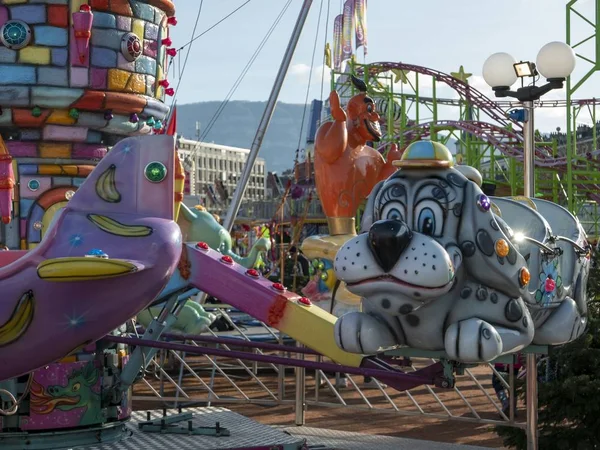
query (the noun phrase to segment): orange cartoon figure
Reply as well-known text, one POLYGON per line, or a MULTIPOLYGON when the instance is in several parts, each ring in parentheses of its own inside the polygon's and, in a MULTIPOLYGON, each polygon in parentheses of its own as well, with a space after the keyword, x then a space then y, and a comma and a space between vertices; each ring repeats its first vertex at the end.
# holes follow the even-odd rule
POLYGON ((355 214, 360 204, 369 194, 377 182, 386 178, 397 170, 392 165, 393 160, 400 159, 401 154, 394 143, 390 149, 387 162, 379 152, 366 144, 370 141, 377 142, 381 140, 382 134, 375 102, 367 94, 367 87, 364 81, 352 75, 352 82, 360 92, 349 100, 345 111, 341 108, 338 93, 334 90, 330 95, 330 109, 334 121, 323 124, 317 132, 315 143, 315 166, 316 186, 328 223, 330 236, 355 234, 355 214))

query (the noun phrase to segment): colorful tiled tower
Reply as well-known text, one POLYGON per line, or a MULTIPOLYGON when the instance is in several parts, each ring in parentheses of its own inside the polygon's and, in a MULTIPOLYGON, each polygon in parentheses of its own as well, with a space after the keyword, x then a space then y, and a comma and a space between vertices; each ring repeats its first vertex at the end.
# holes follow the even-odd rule
POLYGON ((169 0, 0 0, 0 131, 12 160, 16 183, 14 191, 11 223, 0 223, 0 241, 13 249, 31 249, 39 243, 50 225, 53 216, 68 200, 96 164, 117 141, 130 135, 151 133, 161 128, 168 113, 164 100, 165 94, 173 94, 165 79, 169 54, 173 54, 174 49, 170 49, 169 26, 176 23, 174 3, 169 0))

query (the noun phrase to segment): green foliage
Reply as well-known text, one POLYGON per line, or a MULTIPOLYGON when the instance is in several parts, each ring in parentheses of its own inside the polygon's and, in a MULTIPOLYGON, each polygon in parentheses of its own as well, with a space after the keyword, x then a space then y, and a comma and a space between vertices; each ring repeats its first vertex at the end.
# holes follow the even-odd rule
MULTIPOLYGON (((595 253, 588 283, 588 305, 589 311, 587 332, 573 343, 551 349, 549 364, 550 381, 544 380, 544 369, 540 369, 539 398, 538 402, 539 408, 539 448, 546 450, 587 450, 600 449, 600 373, 600 316, 599 312, 600 290, 600 256, 595 253)), ((496 427, 497 432, 503 439, 506 447, 526 450, 525 430, 506 427, 496 427)), ((518 394, 524 399, 525 392, 522 382, 517 387, 518 394)))

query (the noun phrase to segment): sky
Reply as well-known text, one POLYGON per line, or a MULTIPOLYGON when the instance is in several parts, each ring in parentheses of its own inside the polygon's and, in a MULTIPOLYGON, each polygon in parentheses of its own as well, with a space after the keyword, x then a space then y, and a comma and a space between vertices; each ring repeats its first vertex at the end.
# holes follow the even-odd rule
MULTIPOLYGON (((431 68, 447 73, 456 72, 462 64, 467 72, 473 74, 469 81, 472 86, 490 97, 494 95, 481 76, 481 69, 486 58, 496 52, 508 52, 517 60, 535 60, 540 47, 551 41, 566 41, 566 0, 412 0, 368 0, 368 55, 364 58, 362 48, 357 51, 358 62, 399 61, 431 68)), ((189 103, 224 99, 227 95, 284 5, 284 0, 252 0, 235 14, 182 50, 169 75, 173 85, 180 79, 177 103, 189 103), (188 64, 182 69, 189 48, 188 64)), ((284 103, 304 103, 308 93, 308 99, 321 98, 322 79, 324 96, 329 95, 329 70, 323 71, 323 50, 327 31, 327 42, 332 43, 332 26, 334 17, 341 12, 341 0, 314 0, 279 98, 284 103), (316 59, 311 62, 316 39, 316 59)), ((294 0, 233 96, 233 100, 265 101, 268 97, 303 1, 294 0)), ((171 36, 175 47, 181 47, 245 2, 245 0, 176 0, 178 26, 172 27, 171 36), (193 30, 201 2, 202 6, 195 34, 193 30)), ((536 113, 536 127, 544 131, 553 131, 557 127, 566 128, 566 108, 539 108, 536 113)), ((595 74, 574 94, 574 98, 593 98, 600 88, 600 76, 595 74)), ((574 31, 572 45, 594 33, 593 28, 581 19, 574 18, 571 26, 574 31)), ((594 16, 594 0, 577 0, 576 9, 590 19, 594 16)), ((572 79, 579 80, 592 66, 579 57, 572 79)), ((577 48, 578 53, 593 60, 594 45, 593 39, 577 48)), ((457 119, 458 111, 454 108, 441 108, 440 119, 457 119)), ((456 92, 439 85, 436 93, 440 97, 457 98, 456 92)), ((420 78, 420 95, 431 95, 431 81, 420 78)), ((565 99, 565 89, 548 93, 543 99, 565 99)), ((577 120, 582 123, 589 123, 591 114, 584 110, 577 120)), ((398 84, 393 90, 407 89, 398 84)))

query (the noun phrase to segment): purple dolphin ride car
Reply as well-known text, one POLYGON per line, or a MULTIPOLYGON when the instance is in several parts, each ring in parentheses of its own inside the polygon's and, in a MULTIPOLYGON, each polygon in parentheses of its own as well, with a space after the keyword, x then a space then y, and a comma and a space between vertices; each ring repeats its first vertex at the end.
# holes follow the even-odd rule
POLYGON ((181 254, 182 240, 180 229, 174 220, 174 173, 175 143, 173 135, 128 138, 118 143, 100 163, 72 197, 64 209, 58 212, 40 244, 33 251, 0 251, 0 380, 6 380, 29 372, 52 362, 102 337, 128 320, 153 301, 165 286, 175 270, 181 254))

